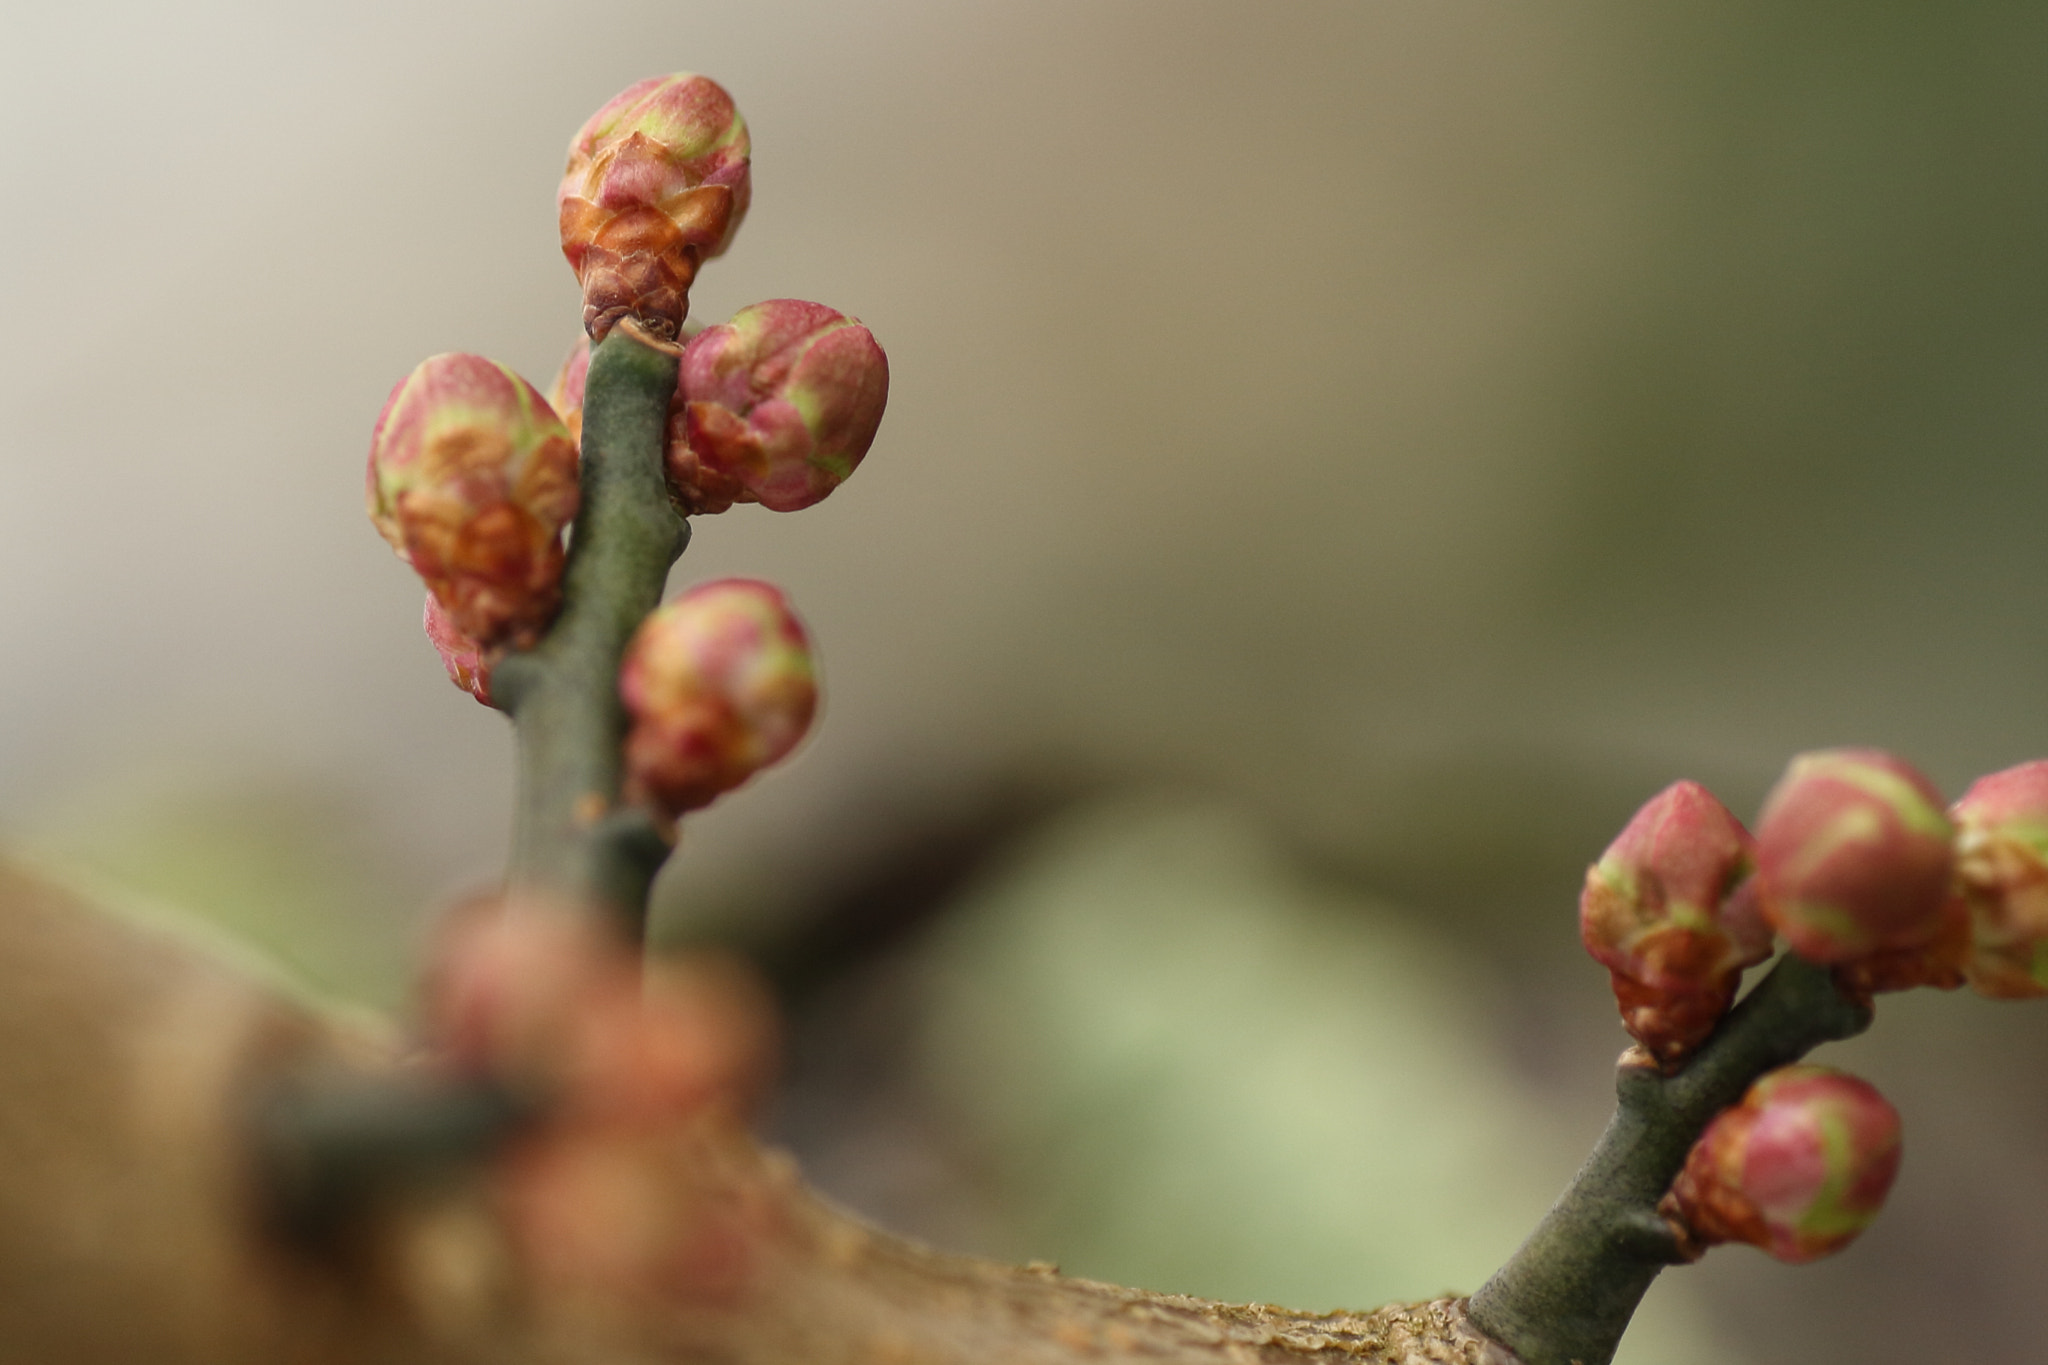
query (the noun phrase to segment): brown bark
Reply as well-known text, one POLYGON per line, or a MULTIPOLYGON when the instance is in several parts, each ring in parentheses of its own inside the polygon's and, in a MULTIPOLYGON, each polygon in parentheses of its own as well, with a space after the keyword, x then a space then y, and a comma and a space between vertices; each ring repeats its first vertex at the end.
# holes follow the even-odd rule
POLYGON ((716 1111, 660 1139, 661 1217, 686 1232, 659 1280, 613 1277, 530 1245, 491 1165, 521 1159, 516 1146, 477 1170, 383 1203, 346 1238, 315 1254, 289 1243, 265 1214, 247 1118, 268 1086, 312 1071, 392 1072, 396 1058, 226 955, 167 928, 127 920, 14 870, 0 874, 0 1360, 68 1363, 482 1365, 719 1361, 735 1365, 1027 1365, 1138 1358, 1169 1362, 1354 1361, 1512 1365, 1514 1358, 1468 1325, 1459 1299, 1319 1316, 1154 1294, 931 1252, 866 1227, 807 1192, 791 1166, 716 1111))

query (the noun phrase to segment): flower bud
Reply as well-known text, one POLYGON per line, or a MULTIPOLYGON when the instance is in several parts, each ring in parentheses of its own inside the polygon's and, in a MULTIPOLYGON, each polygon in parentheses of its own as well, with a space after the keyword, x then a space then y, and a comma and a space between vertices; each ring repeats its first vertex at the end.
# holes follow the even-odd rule
POLYGON ((2036 760, 1978 779, 1950 811, 1957 830, 1957 879, 1969 914, 1970 942, 1963 969, 1972 988, 1987 996, 2006 1000, 2048 995, 2048 760, 2036 760))
POLYGON ((865 325, 820 304, 780 298, 744 308, 728 322, 705 329, 687 344, 679 367, 677 401, 671 406, 667 470, 671 494, 685 514, 722 512, 736 502, 757 502, 774 511, 798 510, 820 501, 853 472, 872 443, 886 404, 889 374, 885 355, 865 325))
POLYGON ((426 599, 423 623, 427 637, 436 650, 451 681, 486 706, 492 705, 489 689, 489 675, 493 661, 490 653, 455 627, 436 597, 429 593, 426 599))
POLYGON ((579 336, 551 383, 547 395, 548 401, 561 418, 575 443, 580 447, 585 390, 591 355, 591 346, 588 335, 579 336))
POLYGON ((630 315, 663 339, 677 337, 688 307, 688 291, 701 262, 722 251, 749 198, 749 137, 728 93, 707 77, 681 73, 636 82, 595 112, 572 141, 558 199, 562 248, 583 289, 585 331, 600 341, 619 320, 630 315))
POLYGON ((1795 1064, 1760 1077, 1740 1103, 1717 1116, 1693 1148, 1662 1209, 1705 1245, 1738 1240, 1761 1248, 1776 1259, 1793 1264, 1815 1260, 1841 1250, 1875 1220, 1894 1179, 1900 1158, 1900 1121, 1894 1108, 1867 1082, 1823 1067, 1795 1064))
POLYGON ((1743 969, 1769 956, 1772 940, 1750 893, 1752 842, 1741 824, 1704 786, 1681 780, 1644 805, 1587 874, 1580 910, 1581 937, 1590 955, 1609 968, 1626 1027, 1652 1056, 1669 1066, 1703 1042, 1732 1001, 1743 969))
POLYGON ((806 732, 817 704, 815 677, 806 634, 781 593, 770 585, 747 579, 725 579, 698 585, 647 617, 627 650, 620 677, 621 694, 633 723, 625 747, 627 801, 651 803, 671 816, 701 807, 788 753, 806 732))
POLYGON ((1757 835, 1757 856, 1764 913, 1795 952, 1815 963, 1841 964, 1878 953, 1922 948, 1941 938, 1953 864, 1950 826, 1935 787, 1914 768, 1890 754, 1871 749, 1839 749, 1799 754, 1766 800, 1757 835))
POLYGON ((556 611, 563 560, 561 533, 578 506, 577 451, 565 427, 535 389, 512 372, 477 355, 442 354, 426 361, 394 388, 375 426, 368 466, 368 511, 378 530, 423 578, 456 630, 481 646, 530 644, 556 611))

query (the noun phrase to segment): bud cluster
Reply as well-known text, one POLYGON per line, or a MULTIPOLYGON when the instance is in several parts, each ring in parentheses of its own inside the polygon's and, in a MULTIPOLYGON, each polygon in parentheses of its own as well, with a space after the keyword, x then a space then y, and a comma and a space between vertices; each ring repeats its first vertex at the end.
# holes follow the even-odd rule
POLYGON ((738 1270, 731 1254, 755 1239, 707 1185, 721 1167, 703 1151, 758 1106, 774 1073, 778 1039, 773 1006, 760 980, 738 962, 708 954, 648 962, 605 921, 573 907, 544 902, 488 900, 467 906, 444 928, 427 984, 427 1021, 443 1066, 486 1078, 541 1106, 541 1115, 492 1163, 491 1180, 521 1265, 544 1289, 581 1295, 675 1297, 724 1291, 738 1270))
POLYGON ((1699 1247, 1733 1241, 1754 1245, 1786 1263, 1805 1263, 1840 1251, 1876 1219, 1897 1172, 1900 1156, 1900 1123, 1895 1109, 1867 1082, 1823 1067, 1796 1064, 1768 1073, 1753 1084, 1740 1103, 1718 1114, 1691 1150, 1687 1162, 1661 1208, 1699 1247))
POLYGON ((1753 840, 1719 802, 1695 783, 1677 783, 1644 806, 1588 874, 1579 919, 1588 952, 1609 969, 1626 1027, 1661 1065, 1673 1069, 1705 1040, 1734 997, 1742 969, 1768 957, 1775 935, 1802 958, 1829 967, 1845 990, 1860 996, 1921 986, 1950 989, 1967 983, 1992 999, 2048 996, 2048 760, 2038 760, 1982 778, 1945 814, 1937 788, 1911 765, 1881 750, 1841 748, 1798 755, 1766 799, 1753 840))

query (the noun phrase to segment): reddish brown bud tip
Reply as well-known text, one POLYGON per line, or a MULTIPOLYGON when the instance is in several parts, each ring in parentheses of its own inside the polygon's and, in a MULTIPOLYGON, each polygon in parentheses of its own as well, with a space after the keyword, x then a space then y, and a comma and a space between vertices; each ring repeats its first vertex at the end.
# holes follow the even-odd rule
POLYGON ((1950 812, 1957 831, 1957 877, 1969 916, 1969 944, 1964 970, 1971 987, 1988 997, 2006 999, 2048 996, 2048 760, 2036 760, 1978 779, 1950 812))
POLYGON ((532 386, 502 366, 475 355, 446 354, 430 358, 393 389, 373 432, 367 477, 369 513, 378 530, 423 578, 456 630, 482 646, 527 645, 551 619, 558 603, 563 556, 560 533, 575 513, 579 497, 576 447, 564 425, 532 386))
POLYGON ((677 399, 671 409, 667 469, 671 493, 685 514, 722 512, 736 502, 757 502, 774 511, 798 510, 820 501, 851 474, 873 442, 887 401, 887 358, 865 325, 823 305, 788 298, 755 304, 690 340, 679 367, 677 399))
POLYGON ((651 803, 672 816, 700 807, 787 754, 806 733, 817 703, 815 676, 805 632, 778 589, 754 580, 726 579, 699 585, 647 617, 628 649, 620 676, 620 692, 633 722, 625 749, 627 800, 651 803))
POLYGON ((1784 1067, 1757 1080, 1740 1103, 1717 1116, 1696 1144, 1664 1205, 1703 1244, 1737 1241, 1757 1246, 1780 1261, 1803 1264, 1841 1250, 1875 1220, 1896 1174, 1901 1152, 1899 1115, 1868 1082, 1821 1067, 1801 1065, 1784 1067))
POLYGON ((1759 877, 1764 913, 1796 952, 1814 963, 1841 964, 1876 954, 1926 948, 1942 937, 1953 862, 1950 827, 1934 785, 1904 761, 1878 750, 1842 749, 1798 755, 1766 800, 1757 835, 1759 877))
POLYGON ((573 139, 557 199, 563 251, 583 288, 585 330, 598 341, 622 318, 633 315, 656 337, 676 338, 687 311, 689 289, 700 263, 721 251, 748 204, 750 145, 746 128, 727 92, 706 77, 682 73, 643 80, 620 93, 593 115, 573 139))
POLYGON ((435 596, 429 593, 426 599, 423 622, 426 635, 436 650, 451 681, 486 706, 492 705, 489 689, 489 676, 493 661, 492 654, 456 628, 435 596))
POLYGON ((1681 780, 1645 804, 1587 874, 1580 910, 1581 936, 1589 954, 1609 968, 1625 1024, 1645 1049, 1666 1066, 1688 1055, 1709 1034, 1733 998, 1743 968, 1769 956, 1772 936, 1757 914, 1747 879, 1752 866, 1752 843, 1746 830, 1711 793, 1697 783, 1681 780))

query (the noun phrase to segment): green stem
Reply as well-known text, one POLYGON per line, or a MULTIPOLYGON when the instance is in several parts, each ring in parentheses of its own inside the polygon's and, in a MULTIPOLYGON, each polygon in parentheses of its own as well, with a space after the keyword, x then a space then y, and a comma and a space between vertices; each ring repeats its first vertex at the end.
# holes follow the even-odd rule
POLYGON ((668 841, 647 812, 618 806, 626 718, 618 693, 618 664, 633 632, 660 600, 669 568, 687 545, 690 528, 669 503, 662 469, 668 406, 676 384, 677 355, 620 325, 593 349, 586 387, 580 474, 582 501, 571 535, 560 616, 535 649, 503 659, 491 674, 492 696, 515 721, 518 752, 518 792, 509 885, 594 903, 619 916, 637 938, 643 926, 648 887, 670 849, 668 841))
POLYGON ((1624 1062, 1617 1077, 1618 1109, 1585 1165, 1525 1243, 1469 1301, 1472 1321, 1531 1365, 1607 1365, 1644 1293, 1664 1266, 1686 1259, 1656 1209, 1705 1126, 1764 1072, 1796 1060, 1819 1044, 1852 1036, 1869 1026, 1870 1009, 1840 993, 1828 972, 1788 953, 1678 1074, 1665 1078, 1652 1067, 1624 1062))
MULTIPOLYGON (((667 415, 679 363, 674 348, 649 343, 622 323, 594 348, 587 381, 580 470, 581 500, 565 568, 562 609, 549 633, 533 650, 505 657, 491 672, 492 699, 514 719, 518 749, 518 793, 509 886, 593 904, 617 916, 636 940, 642 935, 649 886, 671 846, 648 812, 618 806, 626 719, 616 683, 621 656, 642 619, 659 603, 669 569, 689 541, 688 524, 670 507, 663 470, 667 415)), ((484 1080, 428 1084, 404 1078, 288 1087, 266 1096, 251 1120, 273 1212, 282 1231, 307 1245, 327 1241, 384 1191, 473 1159, 499 1145, 528 1117, 532 1105, 484 1080)))

